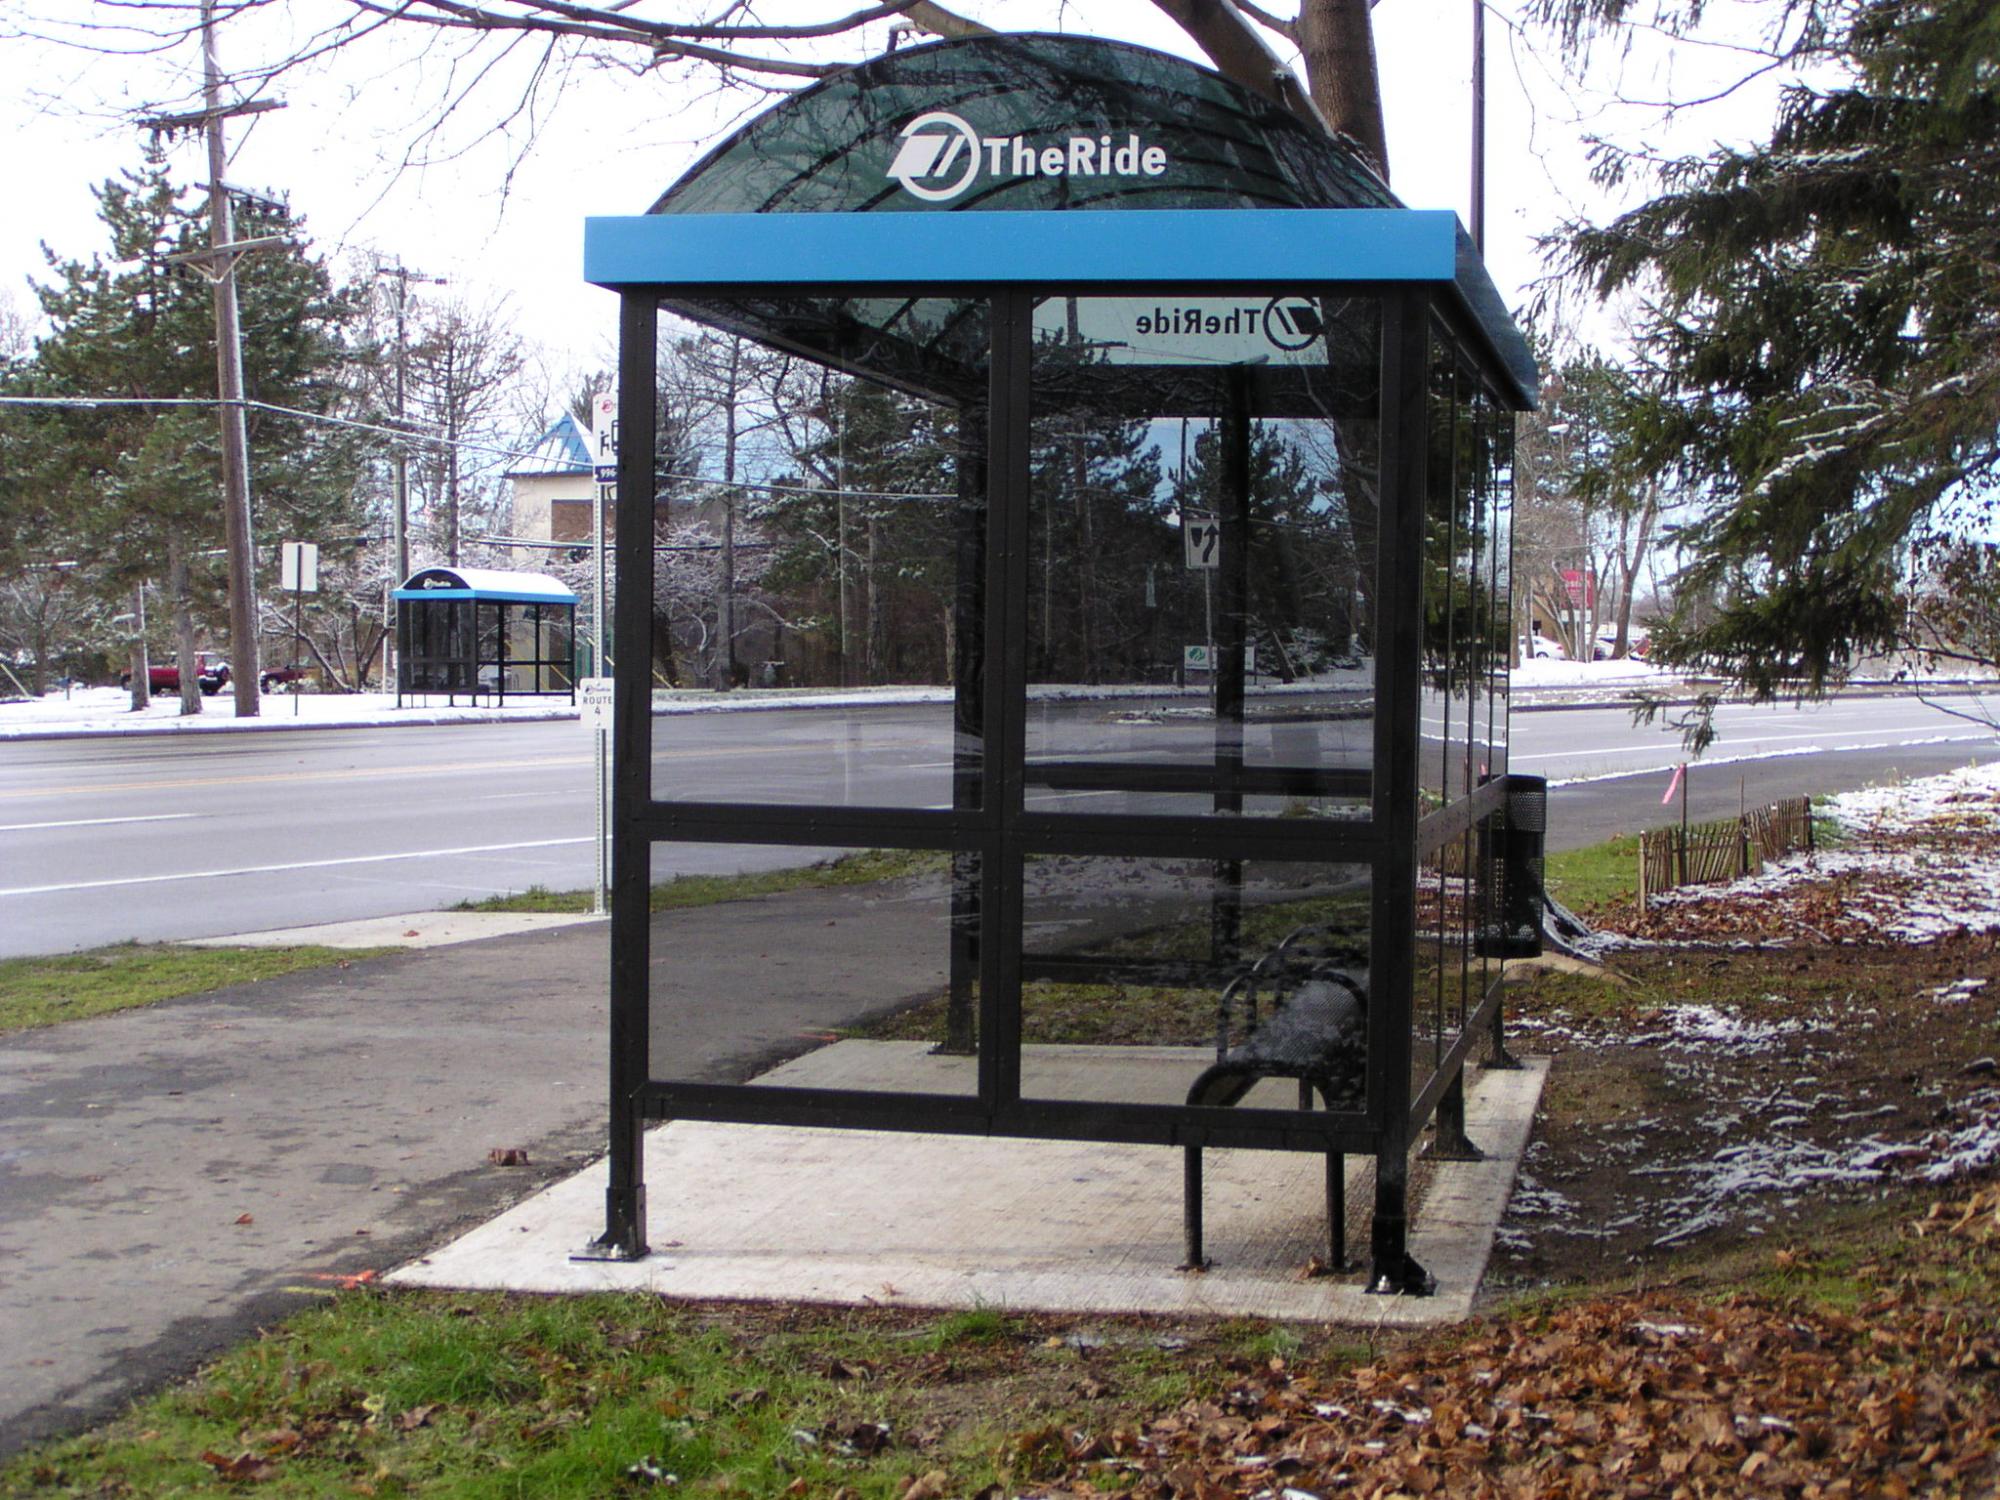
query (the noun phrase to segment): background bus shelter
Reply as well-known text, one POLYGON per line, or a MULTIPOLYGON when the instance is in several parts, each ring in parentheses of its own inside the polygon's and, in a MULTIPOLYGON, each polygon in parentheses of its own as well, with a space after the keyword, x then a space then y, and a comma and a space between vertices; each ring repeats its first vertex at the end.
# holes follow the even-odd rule
MULTIPOLYGON (((1376 1158, 1369 1283, 1381 1292, 1427 1289, 1405 1246, 1410 1146, 1433 1117, 1442 1149, 1463 1152, 1463 1067, 1482 1036, 1499 1052, 1500 956, 1533 922, 1505 885, 1512 412, 1531 403, 1535 368, 1452 214, 1404 210, 1340 145, 1191 64, 1115 43, 1015 36, 901 51, 790 99, 723 144, 643 217, 589 222, 586 275, 621 294, 617 633, 672 649, 653 612, 659 317, 663 309, 886 390, 929 415, 910 429, 938 459, 892 519, 945 607, 907 615, 953 693, 926 716, 830 711, 793 736, 820 750, 818 775, 705 765, 650 708, 659 663, 629 651, 616 664, 610 1182, 602 1255, 646 1253, 643 1123, 665 1117, 1298 1150, 1376 1158), (885 911, 930 946, 916 974, 886 985, 878 1015, 824 1014, 853 1063, 772 1083, 718 1083, 686 1071, 673 1039, 689 1018, 730 1013, 713 971, 656 948, 648 896, 654 843, 928 852, 897 881, 852 890, 857 945, 885 911), (1332 955, 1365 1003, 1363 1058, 1339 1088, 1261 1088, 1230 1108, 1203 1101, 1202 1073, 1248 1038, 1243 979, 1289 942, 1332 955), (1137 174, 1042 172, 1082 160, 1041 140, 1130 142, 1137 174), (1207 671, 1191 690, 1164 685, 1161 666, 1198 640, 1207 671), (967 153, 911 140, 940 127, 977 145, 967 153)), ((746 945, 729 983, 814 984, 746 945)))
POLYGON ((451 704, 459 697, 504 704, 510 697, 565 697, 573 702, 576 670, 574 618, 578 596, 558 579, 540 574, 481 569, 436 567, 416 571, 393 595, 396 602, 398 704, 406 697, 444 695, 451 704))

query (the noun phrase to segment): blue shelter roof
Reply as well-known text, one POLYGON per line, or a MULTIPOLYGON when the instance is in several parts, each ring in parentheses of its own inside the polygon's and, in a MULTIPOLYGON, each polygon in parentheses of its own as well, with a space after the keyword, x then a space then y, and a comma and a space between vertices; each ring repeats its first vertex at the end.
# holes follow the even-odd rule
POLYGON ((455 599, 496 602, 560 604, 575 605, 577 594, 558 579, 545 574, 469 568, 439 567, 420 569, 392 593, 396 600, 455 599))

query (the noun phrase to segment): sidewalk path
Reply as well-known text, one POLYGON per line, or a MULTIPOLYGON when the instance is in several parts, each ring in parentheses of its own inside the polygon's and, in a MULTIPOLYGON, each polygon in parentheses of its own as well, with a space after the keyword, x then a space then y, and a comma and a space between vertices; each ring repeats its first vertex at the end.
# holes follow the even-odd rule
MULTIPOLYGON (((0 1363, 0 1455, 100 1418, 131 1396, 180 1375, 349 1275, 392 1268, 574 1169, 601 1149, 606 1081, 607 927, 593 923, 364 960, 125 1013, 0 1038, 0 1322, 9 1356, 0 1363), (492 1166, 496 1148, 526 1148, 528 1168, 492 1166)), ((678 1076, 737 1079, 811 1043, 799 1034, 919 988, 937 964, 932 923, 911 921, 909 901, 862 901, 833 890, 677 912, 658 920, 655 959, 699 954, 720 1023, 683 1014, 671 1031, 678 1076), (750 934, 784 942, 787 961, 812 984, 777 995, 726 977, 750 934)))

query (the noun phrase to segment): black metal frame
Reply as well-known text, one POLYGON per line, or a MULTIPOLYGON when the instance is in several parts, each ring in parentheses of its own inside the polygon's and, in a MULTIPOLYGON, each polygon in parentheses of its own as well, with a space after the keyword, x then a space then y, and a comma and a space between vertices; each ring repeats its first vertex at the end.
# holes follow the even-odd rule
MULTIPOLYGON (((1418 719, 1423 625, 1418 573, 1424 548, 1428 342, 1444 290, 1421 284, 1334 283, 1203 287, 1204 292, 1375 297, 1381 309, 1380 420, 1382 520, 1377 549, 1376 700, 1369 820, 1362 823, 1246 817, 1049 814, 1024 810, 1028 784, 1065 785, 1114 774, 1125 788, 1217 791, 1217 806, 1259 790, 1357 791, 1351 772, 1304 778, 1220 767, 1217 780, 1185 787, 1185 773, 1039 765, 1032 774, 1026 760, 1028 530, 1031 310, 1037 297, 1074 291, 1021 285, 922 288, 991 300, 985 474, 987 508, 984 538, 961 537, 959 557, 980 582, 960 608, 978 612, 987 649, 977 682, 960 677, 956 723, 983 735, 984 758, 957 766, 951 810, 656 801, 653 794, 648 657, 623 652, 616 666, 610 1058, 611 1142, 606 1231, 591 1253, 625 1259, 647 1253, 643 1124, 666 1118, 1323 1152, 1328 1158, 1330 1196, 1345 1153, 1377 1158, 1371 1290, 1422 1293, 1431 1283, 1407 1251, 1408 1158, 1418 1131, 1436 1113, 1446 1149, 1463 1149, 1463 1067, 1478 1035, 1501 1044, 1498 977, 1479 998, 1438 1068, 1413 1090, 1411 1012, 1419 860, 1451 839, 1487 838, 1506 808, 1501 781, 1420 820, 1418 719), (1040 961, 1022 954, 1023 863, 1035 854, 1153 855, 1216 861, 1352 862, 1372 871, 1367 1103, 1362 1113, 1022 1099, 1020 984, 1040 973, 1075 972, 1076 960, 1040 961), (975 972, 979 990, 977 1092, 967 1096, 663 1082, 648 1077, 651 847, 656 840, 935 849, 953 855, 955 911, 978 911, 979 939, 951 944, 953 993, 975 972)), ((650 639, 657 312, 671 287, 621 288, 616 631, 626 641, 650 639)), ((699 290, 704 301, 741 293, 834 298, 857 289, 802 283, 699 290)), ((1142 296, 1187 290, 1138 284, 1092 286, 1089 295, 1142 296)), ((1460 338, 1497 392, 1504 388, 1479 340, 1460 338)), ((1222 644, 1236 656, 1240 692, 1242 640, 1222 644)))

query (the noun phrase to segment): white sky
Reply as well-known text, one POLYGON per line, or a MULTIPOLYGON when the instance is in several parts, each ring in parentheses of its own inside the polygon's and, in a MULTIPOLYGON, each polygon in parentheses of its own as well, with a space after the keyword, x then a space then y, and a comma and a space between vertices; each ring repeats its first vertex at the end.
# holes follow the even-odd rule
MULTIPOLYGON (((469 104, 443 143, 453 159, 423 168, 397 168, 450 79, 442 44, 424 28, 410 28, 287 74, 273 90, 289 107, 233 126, 233 183, 287 193, 328 256, 397 256, 477 299, 506 298, 522 332, 541 345, 558 373, 609 362, 615 311, 612 297, 580 279, 582 221, 587 215, 639 212, 756 102, 745 94, 718 99, 685 82, 606 69, 573 75, 538 125, 492 129, 510 93, 504 82, 469 104)), ((42 269, 39 242, 81 259, 104 246, 89 186, 138 161, 143 134, 129 122, 160 99, 184 99, 199 83, 194 46, 160 57, 96 57, 8 34, 22 14, 120 14, 75 0, 0 0, 0 120, 9 141, 0 170, 0 285, 23 313, 33 308, 24 280, 42 269)), ((1567 214, 1604 211, 1603 201, 1584 179, 1581 130, 1646 128, 1647 115, 1604 111, 1556 73, 1550 39, 1516 36, 1500 0, 1489 21, 1488 262, 1502 294, 1517 302, 1541 271, 1533 241, 1567 214)), ((1382 0, 1375 13, 1395 189, 1410 207, 1449 207, 1468 219, 1470 0, 1382 0)), ((1193 56, 1192 46, 1147 0, 966 0, 959 9, 997 24, 1090 31, 1193 56)), ((223 66, 245 66, 329 15, 328 0, 279 0, 252 19, 222 28, 223 66)), ((1756 98, 1682 117, 1675 146, 1698 150, 1726 123, 1757 134, 1769 115, 1769 90, 1756 98)), ((1693 69, 1738 66, 1728 55, 1679 55, 1671 78, 1657 66, 1626 65, 1628 92, 1696 91, 1693 69)), ((775 0, 761 9, 770 21, 829 12, 811 0, 775 0)), ((206 170, 197 144, 177 146, 171 164, 192 184, 206 170)), ((867 32, 868 51, 880 50, 887 28, 867 32)))

